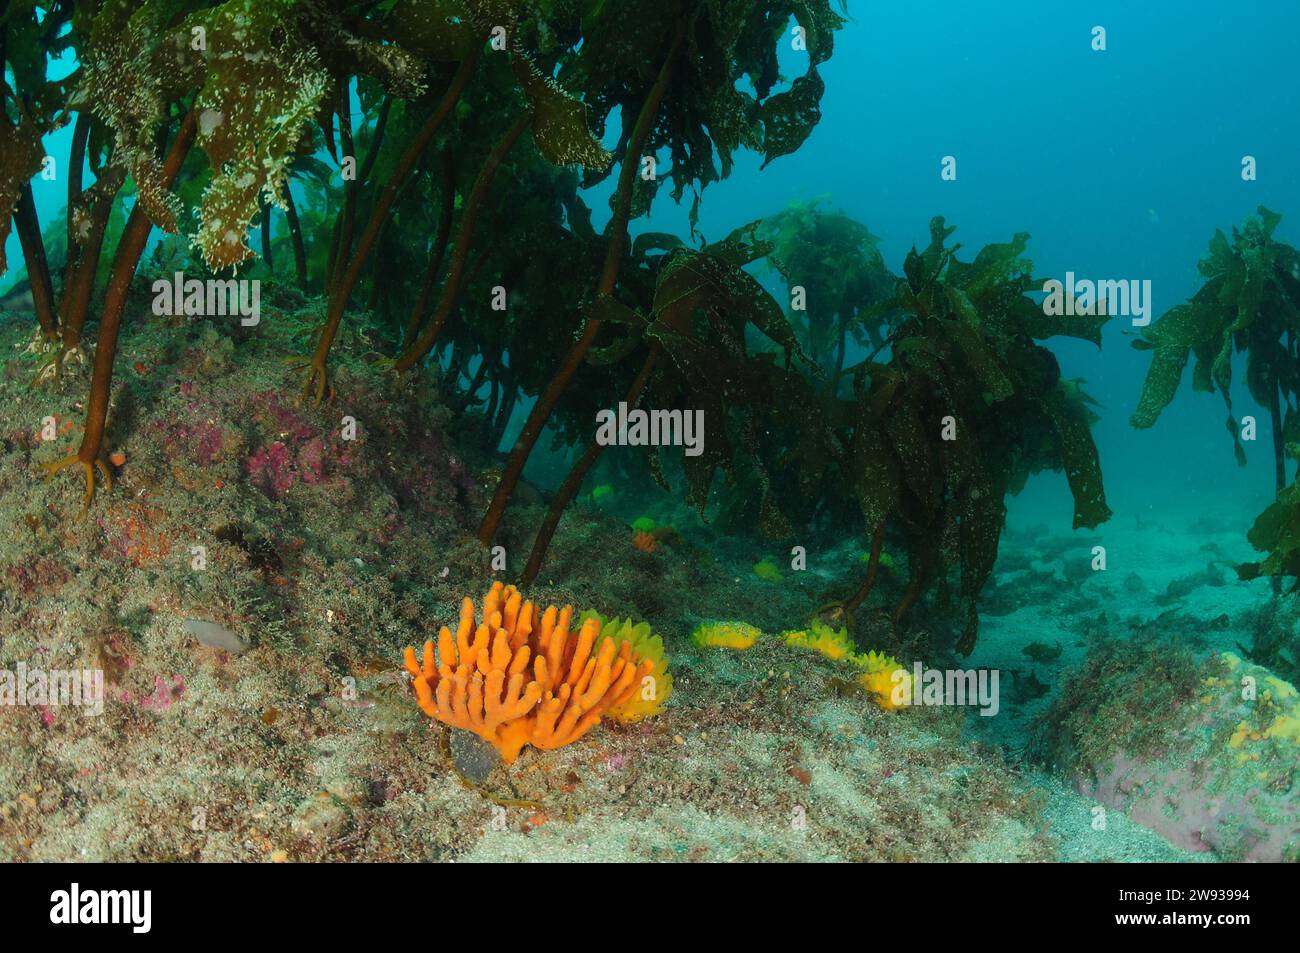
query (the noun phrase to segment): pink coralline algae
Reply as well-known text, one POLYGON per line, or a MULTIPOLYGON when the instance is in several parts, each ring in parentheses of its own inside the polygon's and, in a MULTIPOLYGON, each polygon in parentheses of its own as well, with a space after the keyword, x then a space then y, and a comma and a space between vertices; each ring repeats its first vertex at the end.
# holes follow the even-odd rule
POLYGON ((205 466, 209 464, 221 454, 223 439, 221 430, 210 424, 200 424, 195 430, 195 457, 198 463, 205 466))
POLYGON ((292 455, 284 442, 276 441, 269 446, 254 453, 245 464, 251 483, 273 497, 283 497, 296 482, 297 474, 292 455))
POLYGON ((152 694, 140 700, 140 706, 148 710, 157 711, 165 711, 182 698, 186 688, 183 676, 177 674, 172 676, 170 684, 161 675, 155 676, 155 688, 152 694))
POLYGON ((253 417, 264 426, 274 431, 292 444, 307 440, 315 434, 315 430, 311 423, 301 414, 283 403, 278 393, 274 391, 264 391, 252 395, 249 400, 250 408, 253 417))
POLYGON ((9 567, 6 572, 9 582, 18 593, 25 596, 32 596, 42 591, 52 592, 71 579, 71 575, 62 564, 51 558, 44 557, 28 564, 9 567))
POLYGON ((326 480, 326 444, 320 437, 314 437, 297 447, 296 454, 284 441, 276 441, 254 453, 246 462, 245 468, 249 475, 251 483, 272 497, 282 498, 298 480, 307 485, 318 485, 326 480))
POLYGON ((319 437, 313 437, 298 449, 297 458, 298 473, 305 484, 312 485, 318 484, 323 480, 325 473, 324 458, 325 450, 323 440, 319 437))
POLYGON ((269 431, 274 441, 253 453, 244 464, 251 483, 272 498, 282 498, 298 482, 310 486, 320 485, 332 480, 345 481, 344 472, 354 476, 364 476, 366 468, 357 444, 334 433, 322 431, 296 411, 283 405, 278 395, 272 391, 252 395, 249 406, 250 415, 264 432, 269 431))
MULTIPOLYGON (((186 690, 186 685, 183 675, 175 674, 168 679, 160 675, 155 676, 153 692, 149 695, 141 697, 138 702, 139 706, 144 709, 157 712, 164 712, 181 700, 186 690)), ((122 690, 116 694, 117 701, 127 705, 135 703, 135 699, 130 691, 122 690)))
MULTIPOLYGON (((162 435, 163 448, 170 458, 181 456, 199 466, 208 466, 219 458, 225 446, 225 437, 221 427, 209 420, 196 423, 181 423, 155 422, 150 426, 162 435)), ((186 416, 192 419, 211 409, 198 402, 191 402, 185 409, 186 416)))

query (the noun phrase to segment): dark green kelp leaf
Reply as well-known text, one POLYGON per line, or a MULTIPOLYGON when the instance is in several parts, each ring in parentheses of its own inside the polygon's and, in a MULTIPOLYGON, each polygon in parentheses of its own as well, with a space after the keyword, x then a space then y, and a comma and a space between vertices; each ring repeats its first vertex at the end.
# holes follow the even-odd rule
POLYGON ((791 89, 773 96, 762 105, 760 112, 764 130, 762 169, 776 158, 792 153, 801 147, 821 118, 820 103, 825 87, 815 68, 810 68, 808 74, 797 78, 793 83, 791 89))
POLYGON ((978 633, 977 600, 992 571, 996 560, 1000 536, 1005 520, 1006 511, 1001 492, 981 467, 966 483, 960 499, 961 513, 959 536, 962 593, 967 600, 968 610, 963 634, 956 648, 959 653, 965 655, 973 650, 978 633))
POLYGON ((887 439, 871 420, 862 420, 855 429, 851 446, 851 471, 855 477, 856 495, 868 527, 873 527, 891 516, 898 509, 900 484, 898 467, 887 439))
POLYGON ((982 338, 977 328, 968 324, 951 321, 940 321, 935 324, 936 331, 949 339, 960 352, 975 375, 981 388, 997 402, 1010 397, 1013 392, 1013 385, 1001 367, 993 351, 982 338))
POLYGON ((1040 308, 1035 308, 1036 313, 1032 313, 1025 309, 1025 314, 1028 319, 1025 323, 1031 336, 1037 340, 1045 340, 1054 337, 1070 337, 1091 342, 1099 348, 1102 343, 1102 329, 1110 319, 1109 314, 1079 315, 1072 316, 1044 314, 1040 308))
POLYGON ((1196 302, 1176 305, 1146 328, 1139 339, 1145 349, 1160 347, 1196 347, 1205 342, 1220 339, 1223 330, 1222 322, 1213 309, 1196 302))
POLYGON ((197 144, 207 153, 215 175, 203 198, 200 227, 195 240, 210 268, 217 270, 236 265, 254 254, 245 241, 250 224, 258 213, 264 198, 280 202, 300 138, 333 86, 317 52, 298 28, 296 5, 288 0, 262 0, 251 10, 230 2, 198 16, 191 23, 205 27, 209 41, 205 56, 206 76, 193 106, 199 113, 197 144))
POLYGON ((1092 529, 1109 519, 1112 513, 1106 502, 1100 461, 1085 408, 1079 403, 1067 400, 1065 390, 1059 389, 1045 399, 1045 408, 1055 426, 1060 445, 1060 453, 1074 502, 1073 527, 1092 529))
POLYGON ((885 429, 890 441, 893 455, 898 461, 905 485, 918 500, 923 510, 930 511, 936 507, 942 491, 942 471, 936 466, 937 458, 932 449, 940 424, 937 419, 927 420, 922 408, 912 401, 906 401, 895 406, 885 422, 885 429))
POLYGON ((614 160, 612 154, 603 148, 590 131, 586 117, 586 108, 583 102, 570 96, 551 79, 543 75, 531 61, 517 54, 513 60, 516 76, 535 113, 533 136, 538 148, 549 161, 558 165, 579 165, 601 171, 608 169, 614 160))
POLYGON ((12 215, 23 187, 39 169, 44 152, 39 131, 32 122, 20 120, 16 126, 6 121, 0 121, 0 275, 4 274, 7 268, 4 246, 12 223, 12 215))
POLYGON ((1153 426, 1162 411, 1172 402, 1191 352, 1189 347, 1171 347, 1154 349, 1152 363, 1147 372, 1138 406, 1130 420, 1132 427, 1143 429, 1153 426))
POLYGON ((385 33, 398 45, 432 61, 457 62, 467 57, 480 42, 471 27, 462 5, 452 0, 397 0, 384 21, 385 33))
POLYGON ((1257 550, 1269 553, 1261 562, 1249 562, 1238 566, 1238 574, 1244 581, 1262 576, 1289 576, 1295 579, 1291 591, 1295 592, 1300 586, 1300 487, 1293 483, 1281 493, 1276 501, 1266 508, 1257 518, 1246 537, 1257 550))

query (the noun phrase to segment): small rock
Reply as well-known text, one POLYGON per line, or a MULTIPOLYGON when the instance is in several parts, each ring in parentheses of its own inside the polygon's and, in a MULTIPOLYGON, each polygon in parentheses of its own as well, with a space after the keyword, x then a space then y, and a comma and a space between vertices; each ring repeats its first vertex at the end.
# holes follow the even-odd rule
POLYGON ((449 747, 453 762, 457 770, 467 779, 475 783, 483 783, 500 760, 497 750, 489 743, 471 732, 454 730, 451 735, 449 747))
POLYGON ((335 799, 323 794, 317 797, 304 801, 296 812, 291 824, 295 831, 320 842, 326 842, 339 836, 348 826, 350 819, 348 810, 335 799))

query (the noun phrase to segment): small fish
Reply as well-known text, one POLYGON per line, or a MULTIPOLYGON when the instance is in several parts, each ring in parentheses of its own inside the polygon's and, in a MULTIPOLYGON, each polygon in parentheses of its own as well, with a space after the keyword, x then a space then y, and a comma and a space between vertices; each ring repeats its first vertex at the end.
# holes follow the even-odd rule
POLYGON ((1034 641, 1023 647, 1021 652, 1036 662, 1043 663, 1054 661, 1062 655, 1062 646, 1058 643, 1050 644, 1034 641))
POLYGON ((222 649, 235 655, 242 654, 248 650, 249 645, 235 633, 218 624, 208 621, 193 619, 185 619, 183 624, 186 631, 204 645, 222 649))

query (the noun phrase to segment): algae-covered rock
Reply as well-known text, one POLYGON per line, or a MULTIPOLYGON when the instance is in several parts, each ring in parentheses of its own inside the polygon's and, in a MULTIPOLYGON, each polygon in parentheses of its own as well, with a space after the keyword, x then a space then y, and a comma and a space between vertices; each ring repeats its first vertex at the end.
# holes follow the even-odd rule
POLYGON ((1187 655, 1162 648, 1134 654, 1110 646, 1092 658, 1041 721, 1046 752, 1071 776, 1078 792, 1126 813, 1130 819, 1156 831, 1184 850, 1215 852, 1221 859, 1236 861, 1300 861, 1300 783, 1295 774, 1300 758, 1300 698, 1295 687, 1266 669, 1224 652, 1197 665, 1187 655))

